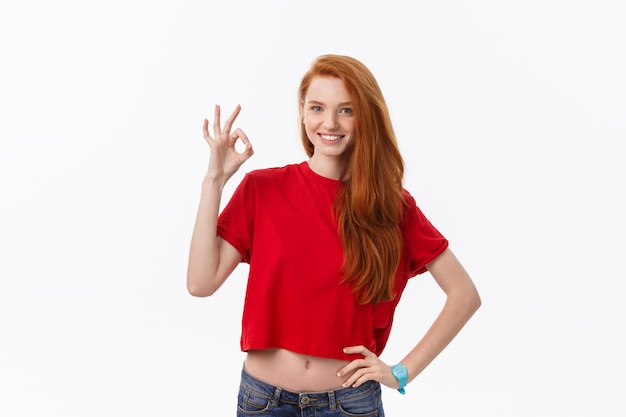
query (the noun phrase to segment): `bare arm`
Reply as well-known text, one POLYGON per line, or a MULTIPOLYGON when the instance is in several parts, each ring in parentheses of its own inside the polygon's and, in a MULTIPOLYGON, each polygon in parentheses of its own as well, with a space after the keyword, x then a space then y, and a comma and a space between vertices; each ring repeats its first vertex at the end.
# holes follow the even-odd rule
POLYGON ((239 105, 222 126, 220 124, 220 106, 215 107, 215 118, 212 137, 208 131, 208 121, 204 119, 203 130, 204 137, 210 147, 211 153, 208 170, 203 181, 199 206, 191 241, 187 274, 187 289, 193 296, 208 296, 213 294, 224 282, 241 260, 241 256, 235 248, 217 235, 217 222, 222 193, 224 186, 228 180, 253 153, 252 147, 245 133, 240 129, 236 129, 231 133, 232 126, 240 110, 239 105), (235 149, 235 144, 240 138, 245 145, 244 151, 240 153, 235 149))
MULTIPOLYGON (((445 293, 447 297, 443 308, 427 332, 419 342, 401 361, 407 368, 410 382, 426 368, 444 349, 455 337, 480 306, 481 301, 473 282, 468 274, 450 249, 446 250, 428 265, 428 270, 445 293)), ((355 360, 339 371, 340 375, 348 374, 352 370, 356 369, 355 373, 346 381, 345 385, 359 385, 368 380, 376 380, 387 386, 394 388, 398 388, 398 382, 391 372, 391 367, 383 362, 373 353, 362 346, 345 348, 346 353, 355 353, 362 354, 365 358, 355 360)))
POLYGON ((481 305, 480 297, 470 277, 451 250, 447 249, 431 263, 428 266, 428 270, 445 293, 447 297, 443 309, 427 332, 417 345, 400 362, 408 368, 409 382, 422 372, 444 349, 455 337, 481 305))

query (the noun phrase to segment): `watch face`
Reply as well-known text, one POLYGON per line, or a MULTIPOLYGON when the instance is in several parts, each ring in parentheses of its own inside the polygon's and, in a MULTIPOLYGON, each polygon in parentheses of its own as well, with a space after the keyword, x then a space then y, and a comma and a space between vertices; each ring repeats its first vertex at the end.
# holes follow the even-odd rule
POLYGON ((407 371, 405 367, 400 365, 400 366, 397 365, 392 368, 392 370, 393 374, 399 378, 404 378, 408 376, 407 373, 407 371))
POLYGON ((400 364, 399 364, 392 366, 392 373, 398 380, 400 386, 399 386, 398 390, 401 394, 405 394, 404 386, 406 386, 408 378, 408 373, 407 369, 404 365, 400 364))

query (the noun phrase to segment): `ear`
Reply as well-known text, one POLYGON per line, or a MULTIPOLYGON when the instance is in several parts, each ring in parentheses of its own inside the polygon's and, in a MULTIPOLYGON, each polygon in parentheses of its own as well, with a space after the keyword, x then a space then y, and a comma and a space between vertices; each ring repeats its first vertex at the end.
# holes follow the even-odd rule
POLYGON ((299 107, 300 115, 301 122, 304 122, 304 100, 301 99, 299 103, 299 107))

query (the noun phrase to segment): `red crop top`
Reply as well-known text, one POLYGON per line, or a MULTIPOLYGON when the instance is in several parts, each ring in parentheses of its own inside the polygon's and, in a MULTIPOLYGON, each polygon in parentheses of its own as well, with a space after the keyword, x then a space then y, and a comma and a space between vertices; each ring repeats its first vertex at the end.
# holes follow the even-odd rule
POLYGON ((253 171, 246 175, 221 213, 218 222, 218 234, 236 248, 250 267, 242 319, 241 351, 270 348, 281 348, 308 355, 338 359, 354 359, 341 350, 347 346, 363 345, 378 355, 382 353, 390 333, 395 309, 409 278, 426 271, 426 264, 433 260, 448 247, 448 242, 420 211, 411 195, 405 191, 406 207, 402 225, 404 246, 395 282, 396 299, 376 304, 359 305, 350 287, 341 283, 342 248, 332 210, 333 201, 342 182, 319 176, 310 169, 307 162, 280 167, 253 171))

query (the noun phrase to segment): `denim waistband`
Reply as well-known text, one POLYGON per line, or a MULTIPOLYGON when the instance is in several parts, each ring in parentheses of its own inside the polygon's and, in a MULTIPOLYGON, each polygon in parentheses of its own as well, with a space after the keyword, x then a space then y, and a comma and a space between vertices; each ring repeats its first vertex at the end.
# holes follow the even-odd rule
POLYGON ((259 380, 252 376, 243 367, 241 378, 241 384, 249 389, 267 397, 271 399, 272 405, 276 406, 281 403, 296 405, 303 407, 328 407, 332 409, 336 408, 336 404, 343 401, 354 400, 364 397, 375 395, 380 395, 380 384, 376 381, 368 381, 357 387, 349 387, 332 390, 317 392, 293 392, 271 385, 259 380))

